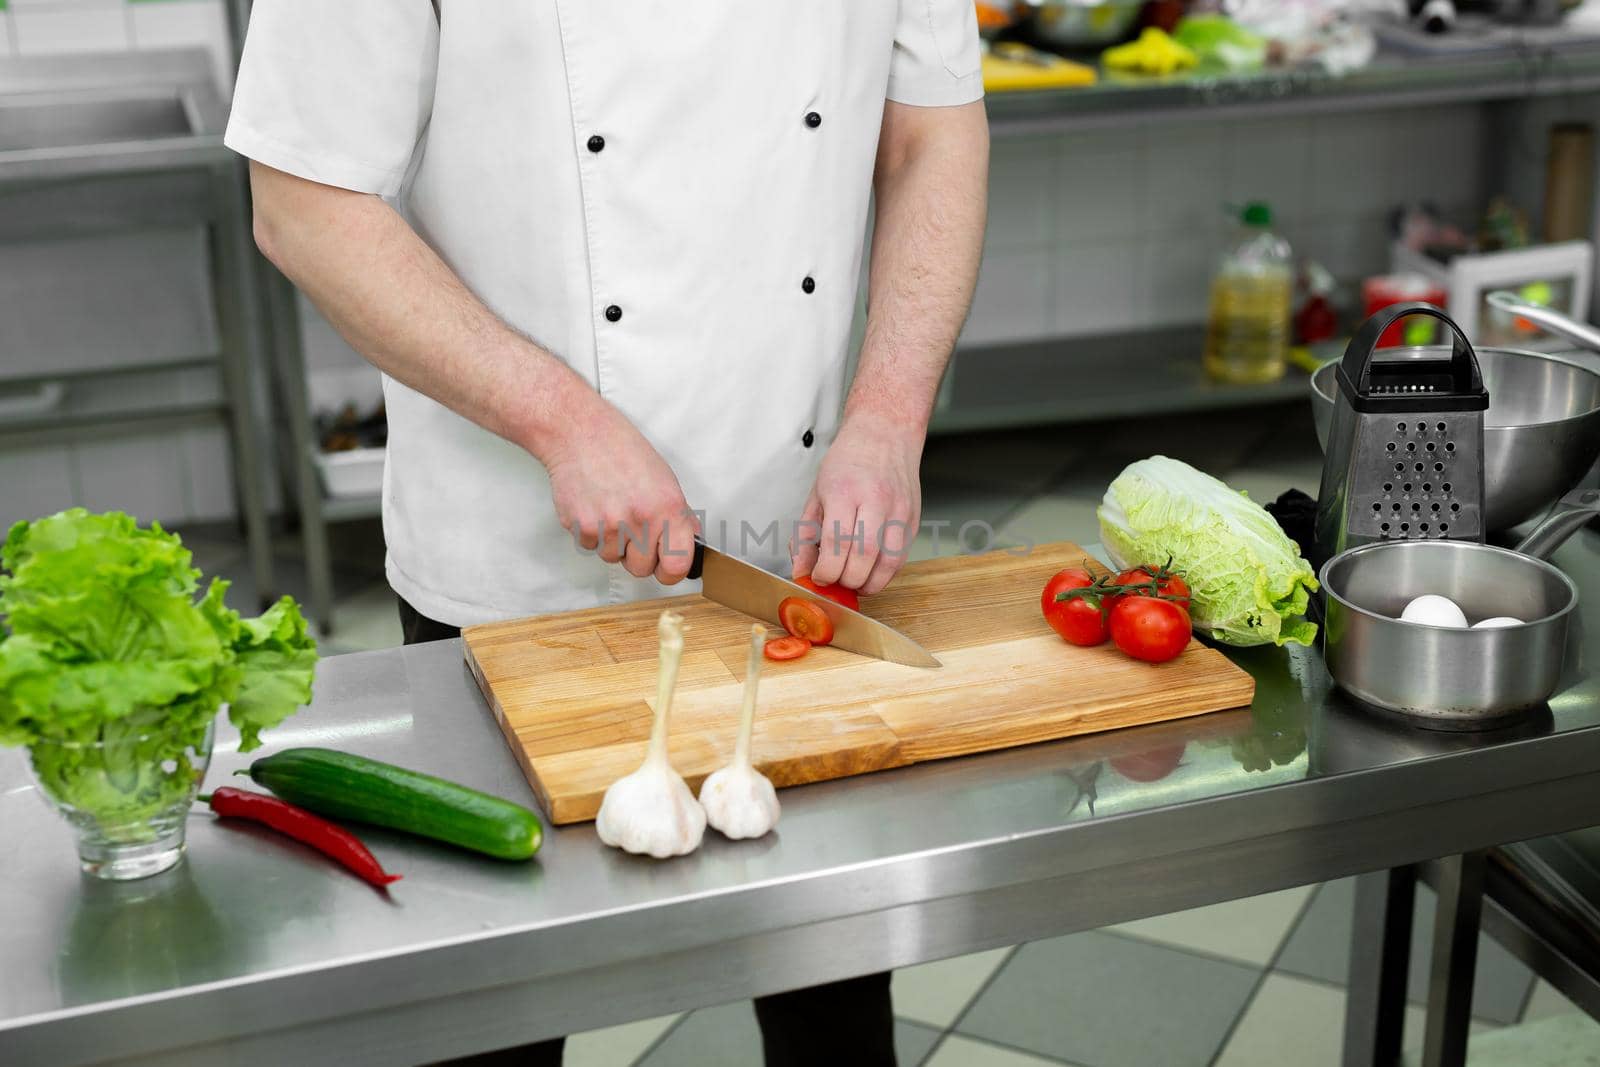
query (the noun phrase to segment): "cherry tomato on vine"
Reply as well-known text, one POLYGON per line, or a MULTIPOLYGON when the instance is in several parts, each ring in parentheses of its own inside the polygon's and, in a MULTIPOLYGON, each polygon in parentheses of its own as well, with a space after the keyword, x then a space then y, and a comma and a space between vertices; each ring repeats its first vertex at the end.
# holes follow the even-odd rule
POLYGON ((1108 636, 1105 614, 1097 598, 1088 596, 1057 600, 1058 595, 1069 590, 1087 588, 1094 584, 1095 579, 1084 567, 1071 567, 1063 570, 1050 579, 1041 594, 1041 608, 1046 621, 1065 640, 1075 645, 1092 646, 1102 644, 1108 636))
MULTIPOLYGON (((1188 585, 1181 575, 1163 568, 1145 567, 1137 567, 1122 571, 1113 579, 1118 586, 1148 586, 1153 580, 1160 595, 1176 597, 1184 608, 1188 607, 1191 593, 1188 585)), ((1141 589, 1130 595, 1149 595, 1148 589, 1141 589)))
POLYGON ((1187 646, 1192 634, 1192 625, 1188 613, 1176 602, 1147 596, 1131 595, 1119 597, 1110 609, 1108 626, 1111 638, 1120 650, 1135 658, 1154 663, 1161 663, 1176 658, 1187 646))

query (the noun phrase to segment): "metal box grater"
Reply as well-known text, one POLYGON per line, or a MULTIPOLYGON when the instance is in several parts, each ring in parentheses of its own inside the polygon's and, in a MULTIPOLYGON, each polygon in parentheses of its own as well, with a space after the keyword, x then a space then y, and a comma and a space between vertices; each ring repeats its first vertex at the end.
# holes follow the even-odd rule
POLYGON ((1452 320, 1433 304, 1411 303, 1387 307, 1365 323, 1350 342, 1337 371, 1338 388, 1319 492, 1315 551, 1317 567, 1344 549, 1378 541, 1437 539, 1484 541, 1483 417, 1489 400, 1472 345, 1452 320), (1377 339, 1393 323, 1409 315, 1428 315, 1444 321, 1452 335, 1451 347, 1433 346, 1390 351, 1383 359, 1375 358, 1377 339))

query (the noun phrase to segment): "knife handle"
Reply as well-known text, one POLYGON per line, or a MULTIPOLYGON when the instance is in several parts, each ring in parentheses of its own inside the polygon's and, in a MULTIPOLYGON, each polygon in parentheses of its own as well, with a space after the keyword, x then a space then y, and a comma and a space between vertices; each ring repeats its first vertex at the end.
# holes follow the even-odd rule
POLYGON ((685 577, 689 580, 696 580, 700 578, 703 570, 705 544, 700 538, 696 537, 694 541, 694 552, 690 567, 685 577))

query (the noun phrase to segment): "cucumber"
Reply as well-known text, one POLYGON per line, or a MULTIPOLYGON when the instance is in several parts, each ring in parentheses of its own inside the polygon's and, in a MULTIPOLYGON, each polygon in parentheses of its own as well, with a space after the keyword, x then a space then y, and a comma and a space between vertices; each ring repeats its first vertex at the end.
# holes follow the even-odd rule
POLYGON ((355 755, 319 748, 291 748, 253 761, 248 771, 251 779, 284 800, 326 816, 369 823, 419 835, 506 860, 523 860, 535 855, 542 841, 542 827, 537 815, 523 806, 432 776, 355 755))

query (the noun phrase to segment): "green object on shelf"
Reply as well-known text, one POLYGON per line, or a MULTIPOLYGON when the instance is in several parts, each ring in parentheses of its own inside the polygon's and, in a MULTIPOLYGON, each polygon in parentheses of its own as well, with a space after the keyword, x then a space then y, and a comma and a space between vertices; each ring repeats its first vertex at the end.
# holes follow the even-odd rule
POLYGON ((1554 289, 1550 282, 1544 281, 1535 281, 1525 285, 1519 290, 1519 294, 1526 303, 1547 307, 1551 305, 1554 300, 1554 289))
POLYGON ((1148 75, 1168 75, 1194 68, 1199 61, 1193 52, 1156 27, 1146 27, 1135 41, 1108 49, 1102 53, 1101 59, 1106 69, 1148 75))
POLYGON ((1403 327, 1403 340, 1405 345, 1412 346, 1419 346, 1432 344, 1436 338, 1436 320, 1414 316, 1406 321, 1403 327))
POLYGON ((1220 67, 1230 71, 1259 71, 1265 64, 1267 49, 1266 39, 1242 27, 1221 14, 1188 16, 1179 22, 1173 35, 1175 41, 1193 51, 1202 65, 1220 67))

